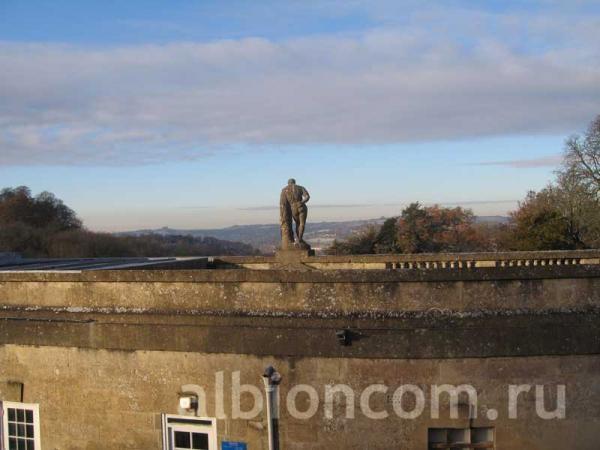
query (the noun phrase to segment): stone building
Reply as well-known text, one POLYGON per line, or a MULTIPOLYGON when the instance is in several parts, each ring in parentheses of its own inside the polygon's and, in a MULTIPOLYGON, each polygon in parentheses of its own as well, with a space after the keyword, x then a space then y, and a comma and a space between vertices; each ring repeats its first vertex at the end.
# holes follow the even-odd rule
POLYGON ((282 449, 451 449, 599 449, 600 409, 600 251, 518 253, 315 257, 281 260, 268 257, 109 260, 3 261, 0 274, 0 385, 2 445, 7 449, 159 449, 168 448, 268 449, 262 378, 265 367, 271 365, 281 372, 279 433, 282 449))

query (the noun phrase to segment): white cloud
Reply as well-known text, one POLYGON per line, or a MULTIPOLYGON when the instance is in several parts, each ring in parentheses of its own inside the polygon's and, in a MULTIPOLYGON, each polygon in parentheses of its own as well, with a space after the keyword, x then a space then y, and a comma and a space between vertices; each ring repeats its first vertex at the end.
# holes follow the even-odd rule
POLYGON ((522 159, 501 161, 489 161, 477 163, 475 165, 492 166, 498 166, 521 169, 539 168, 548 167, 558 167, 561 163, 563 158, 562 155, 550 155, 545 157, 526 159, 522 159))
POLYGON ((444 18, 433 13, 414 17, 407 26, 372 30, 361 35, 319 36, 276 42, 257 38, 206 43, 179 43, 111 48, 89 48, 52 44, 0 43, 0 164, 137 164, 198 157, 234 146, 328 143, 352 145, 463 138, 514 133, 570 132, 584 127, 600 110, 600 27, 596 18, 564 19, 540 16, 528 29, 524 19, 512 16, 458 15, 444 18), (534 51, 510 43, 518 36, 535 44, 537 38, 547 44, 534 51), (506 33, 513 31, 516 36, 492 34, 485 29, 491 19, 506 33), (571 29, 560 42, 547 37, 549 29, 565 30, 571 29), (468 22, 469 44, 461 42, 460 28, 468 22), (436 32, 429 28, 437 24, 442 28, 436 32))

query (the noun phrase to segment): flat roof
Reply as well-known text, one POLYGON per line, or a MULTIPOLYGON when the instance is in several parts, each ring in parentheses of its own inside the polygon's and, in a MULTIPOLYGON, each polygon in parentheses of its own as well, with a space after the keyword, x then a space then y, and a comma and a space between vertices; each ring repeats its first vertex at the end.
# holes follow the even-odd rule
POLYGON ((98 270, 126 270, 157 269, 182 269, 203 268, 207 266, 209 257, 108 257, 106 258, 15 258, 0 259, 0 271, 65 271, 98 270))

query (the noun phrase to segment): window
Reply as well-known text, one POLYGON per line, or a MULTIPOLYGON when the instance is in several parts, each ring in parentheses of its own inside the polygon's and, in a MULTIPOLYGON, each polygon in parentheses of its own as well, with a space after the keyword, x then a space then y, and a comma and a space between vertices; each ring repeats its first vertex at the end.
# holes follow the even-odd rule
POLYGON ((204 450, 217 450, 216 423, 215 419, 211 418, 204 418, 188 416, 182 416, 163 414, 163 450, 181 450, 185 449, 204 450))
POLYGON ((0 432, 0 437, 3 441, 4 449, 9 450, 41 450, 40 440, 39 419, 39 406, 35 404, 18 403, 4 401, 6 402, 0 402, 2 406, 1 411, 2 418, 0 432))
POLYGON ((442 449, 446 450, 455 449, 473 450, 478 449, 495 449, 494 428, 488 427, 474 427, 465 429, 457 428, 430 428, 428 431, 428 450, 438 449, 442 449))

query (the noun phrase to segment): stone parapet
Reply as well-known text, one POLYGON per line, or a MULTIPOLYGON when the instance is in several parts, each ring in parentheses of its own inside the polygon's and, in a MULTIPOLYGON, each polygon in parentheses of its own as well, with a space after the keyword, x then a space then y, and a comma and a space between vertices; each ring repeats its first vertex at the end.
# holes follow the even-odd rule
MULTIPOLYGON (((549 266, 584 265, 600 265, 600 250, 578 250, 576 251, 539 251, 505 252, 415 254, 350 255, 326 255, 314 256, 306 254, 300 255, 299 260, 308 267, 321 270, 361 270, 436 269, 456 269, 502 267, 526 267, 549 266)), ((262 270, 272 268, 278 263, 275 257, 214 257, 212 261, 215 268, 244 268, 262 270)))
POLYGON ((215 258, 197 269, 170 268, 111 270, 0 271, 0 344, 50 345, 127 350, 163 350, 245 354, 375 358, 439 358, 582 354, 600 353, 600 265, 595 262, 598 251, 582 252, 530 252, 526 253, 437 255, 437 262, 452 262, 456 265, 388 269, 345 268, 336 270, 320 270, 307 267, 311 264, 392 264, 432 262, 432 255, 397 255, 345 257, 317 257, 304 255, 288 264, 270 258, 215 258), (249 261, 269 266, 257 271, 243 266, 249 261), (339 332, 350 339, 338 340, 339 332), (458 263, 475 260, 475 265, 458 263), (523 265, 512 261, 531 261, 523 265), (477 265, 484 261, 495 264, 477 265))

